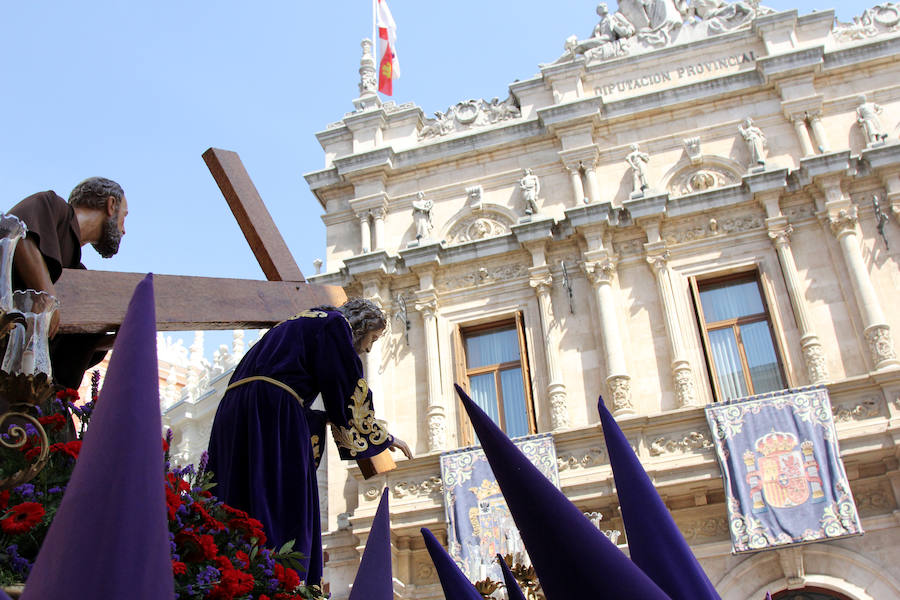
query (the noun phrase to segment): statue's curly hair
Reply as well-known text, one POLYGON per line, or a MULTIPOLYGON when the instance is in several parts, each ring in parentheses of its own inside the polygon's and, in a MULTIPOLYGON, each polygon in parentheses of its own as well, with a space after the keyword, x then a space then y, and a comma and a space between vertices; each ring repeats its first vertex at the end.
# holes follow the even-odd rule
POLYGON ((117 207, 121 203, 124 193, 122 187, 116 182, 106 178, 100 177, 91 177, 77 184, 70 194, 68 201, 70 205, 94 209, 105 209, 107 198, 111 196, 115 198, 117 207))
POLYGON ((373 301, 363 298, 352 298, 339 307, 329 306, 318 306, 312 310, 328 310, 341 312, 350 323, 354 346, 367 334, 372 331, 379 331, 385 329, 387 322, 383 312, 373 301))

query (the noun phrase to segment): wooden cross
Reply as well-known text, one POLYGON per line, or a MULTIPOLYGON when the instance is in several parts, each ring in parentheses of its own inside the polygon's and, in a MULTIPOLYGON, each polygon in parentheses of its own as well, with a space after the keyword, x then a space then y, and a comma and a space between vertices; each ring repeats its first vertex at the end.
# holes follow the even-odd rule
MULTIPOLYGON (((202 156, 222 192, 268 281, 167 275, 153 275, 157 324, 159 331, 267 328, 309 307, 325 304, 338 306, 347 299, 342 287, 307 283, 236 152, 210 148, 202 156)), ((97 333, 117 330, 123 319, 132 293, 144 274, 88 270, 65 269, 55 286, 62 306, 60 331, 64 333, 97 333)))

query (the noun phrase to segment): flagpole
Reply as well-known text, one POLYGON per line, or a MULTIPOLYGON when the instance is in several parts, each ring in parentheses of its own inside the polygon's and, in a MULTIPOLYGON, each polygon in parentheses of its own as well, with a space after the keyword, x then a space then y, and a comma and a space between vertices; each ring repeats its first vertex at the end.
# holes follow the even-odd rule
POLYGON ((376 66, 378 63, 378 38, 376 37, 377 29, 376 21, 377 21, 376 13, 377 1, 379 0, 372 0, 372 31, 373 55, 376 61, 376 66))

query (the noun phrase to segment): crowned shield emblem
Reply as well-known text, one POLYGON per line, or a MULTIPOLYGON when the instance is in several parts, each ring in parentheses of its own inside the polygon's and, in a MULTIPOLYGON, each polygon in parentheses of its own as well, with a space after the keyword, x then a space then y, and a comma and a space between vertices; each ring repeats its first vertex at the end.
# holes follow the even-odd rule
POLYGON ((748 471, 746 480, 751 486, 750 492, 753 502, 752 512, 764 512, 768 506, 775 508, 789 508, 799 506, 809 501, 820 502, 824 500, 818 464, 814 455, 813 443, 809 441, 803 442, 798 450, 798 439, 793 433, 772 431, 757 440, 755 446, 757 452, 762 455, 757 458, 756 454, 748 449, 742 456, 748 471))

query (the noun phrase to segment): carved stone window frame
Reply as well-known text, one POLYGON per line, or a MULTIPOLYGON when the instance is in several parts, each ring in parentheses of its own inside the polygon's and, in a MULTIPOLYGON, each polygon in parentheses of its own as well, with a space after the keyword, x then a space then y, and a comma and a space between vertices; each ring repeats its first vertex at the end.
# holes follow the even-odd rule
MULTIPOLYGON (((469 369, 466 362, 465 341, 466 336, 478 333, 506 330, 512 327, 516 328, 519 347, 519 364, 522 373, 526 418, 529 430, 528 435, 537 433, 537 428, 532 387, 532 378, 529 361, 524 314, 517 310, 513 315, 475 324, 460 324, 455 327, 453 333, 453 358, 456 381, 470 394, 469 376, 491 372, 497 377, 500 371, 513 367, 515 362, 497 364, 469 369)), ((477 442, 470 420, 464 411, 459 411, 459 422, 461 447, 473 445, 477 442)), ((499 425, 505 432, 502 390, 498 389, 498 412, 500 421, 499 425)))
MULTIPOLYGON (((689 285, 693 308, 701 336, 704 358, 713 394, 714 401, 722 401, 727 399, 720 386, 709 336, 709 330, 731 327, 736 331, 741 325, 757 322, 767 323, 782 383, 786 388, 792 385, 786 365, 784 348, 782 343, 780 325, 773 310, 769 291, 763 280, 763 275, 757 264, 750 267, 732 271, 689 276, 689 285), (760 298, 763 305, 763 312, 712 323, 708 323, 704 314, 700 293, 704 287, 731 282, 752 282, 756 283, 760 298)), ((744 380, 749 396, 757 393, 754 389, 740 335, 736 333, 735 338, 738 348, 744 380)))

